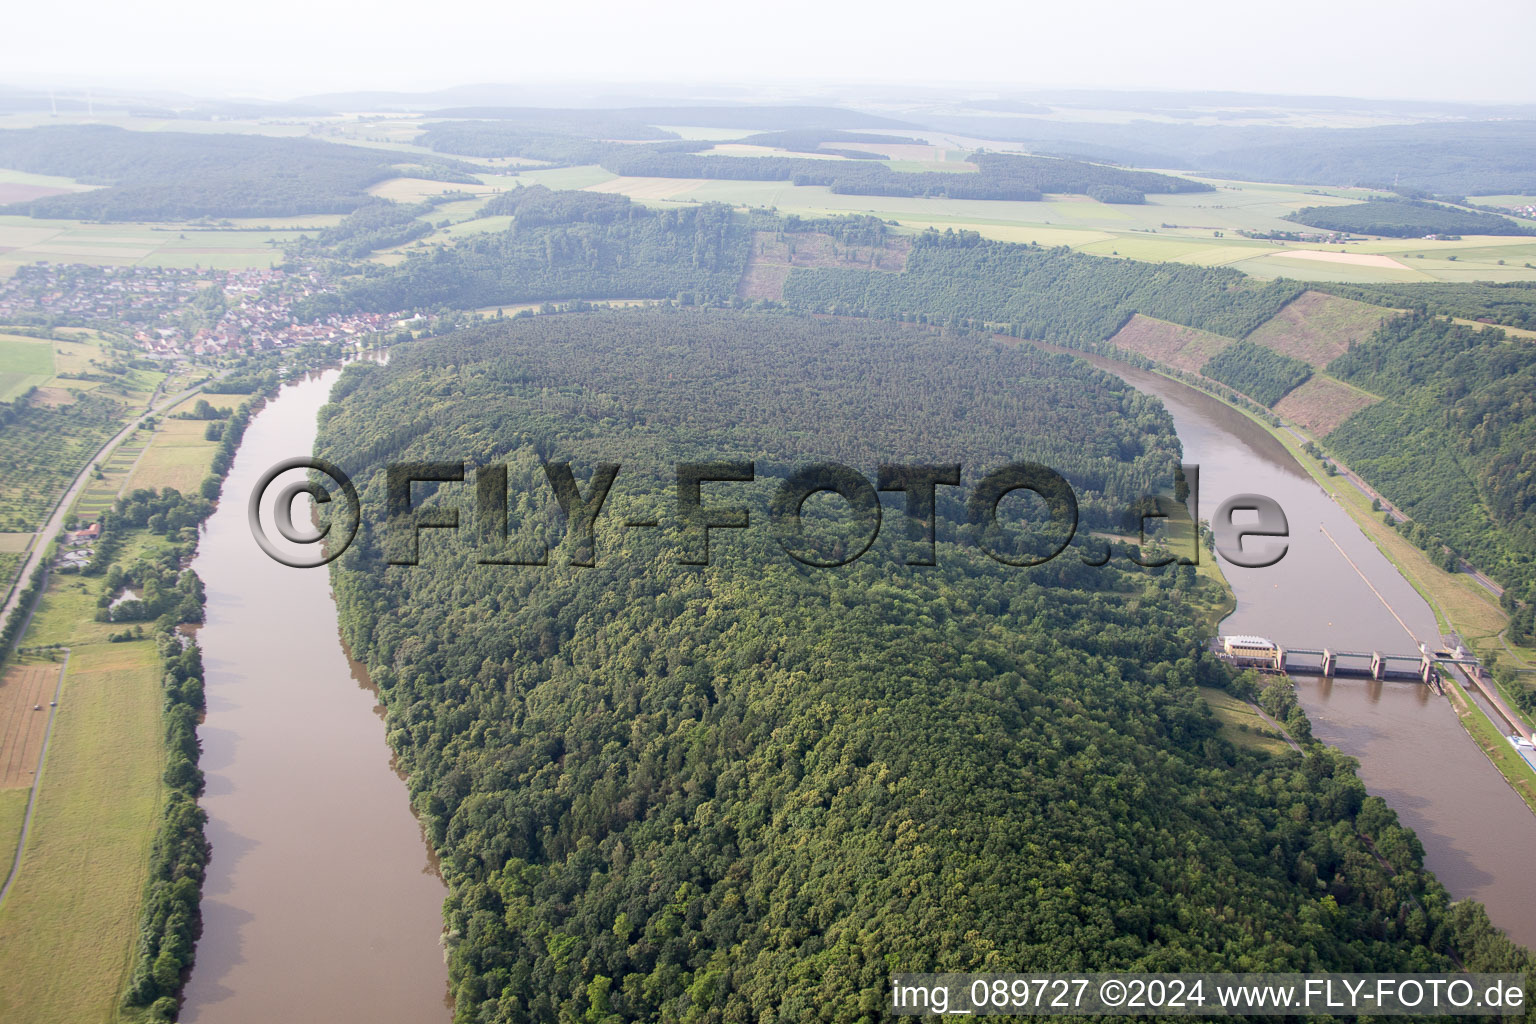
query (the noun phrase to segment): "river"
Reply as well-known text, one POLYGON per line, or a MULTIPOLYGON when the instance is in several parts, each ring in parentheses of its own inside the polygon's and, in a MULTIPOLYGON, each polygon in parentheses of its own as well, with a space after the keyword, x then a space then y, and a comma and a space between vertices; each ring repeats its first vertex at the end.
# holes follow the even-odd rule
MULTIPOLYGON (((197 1024, 268 1024, 279 1019, 422 1023, 447 1020, 446 973, 439 944, 443 890, 387 749, 376 697, 340 642, 327 572, 286 568, 266 558, 252 541, 245 516, 250 489, 267 466, 312 449, 318 413, 337 375, 333 370, 288 386, 253 419, 194 563, 208 590, 207 622, 202 629, 209 709, 202 736, 212 858, 203 905, 204 929, 182 1019, 197 1024)), ((1185 385, 1112 361, 1092 360, 1162 400, 1172 413, 1188 461, 1200 465, 1200 514, 1207 517, 1233 494, 1256 492, 1275 498, 1289 515, 1289 553, 1273 568, 1247 570, 1223 564, 1239 603, 1224 629, 1262 634, 1288 646, 1409 653, 1440 638, 1428 606, 1275 439, 1243 415, 1185 385), (1318 527, 1323 525, 1381 594, 1374 593, 1318 527)), ((1428 865, 1457 897, 1476 897, 1514 939, 1536 947, 1536 890, 1525 878, 1529 854, 1536 849, 1536 820, 1463 730, 1446 700, 1418 684, 1301 677, 1297 689, 1319 738, 1358 758, 1367 788, 1386 799, 1423 842, 1428 865)))
POLYGON ((332 370, 284 387, 253 419, 231 468, 219 506, 206 525, 193 566, 206 584, 207 620, 200 632, 209 712, 200 734, 212 852, 203 902, 203 930, 181 1020, 195 1024, 271 1024, 276 1021, 366 1021, 370 1024, 426 1024, 448 1020, 447 975, 439 940, 445 890, 410 807, 405 784, 392 767, 379 705, 360 666, 351 663, 342 644, 326 570, 289 568, 268 559, 252 540, 245 513, 251 489, 263 471, 280 460, 312 451, 320 408, 339 372, 332 370))
MULTIPOLYGON (((1188 463, 1200 465, 1199 515, 1208 519, 1229 496, 1255 492, 1274 498, 1286 512, 1290 528, 1289 550, 1278 565, 1249 570, 1220 563, 1238 600, 1237 610, 1222 624, 1223 632, 1259 634, 1289 647, 1412 654, 1421 640, 1438 647, 1440 636, 1431 608, 1324 490, 1297 463, 1283 445, 1245 415, 1186 385, 1117 362, 1095 358, 1091 361, 1163 401, 1173 417, 1188 463), (1370 581, 1369 586, 1318 527, 1322 526, 1370 581)), ((1529 879, 1529 860, 1536 851, 1536 818, 1462 727, 1447 699, 1416 683, 1296 675, 1297 694, 1311 721, 1315 737, 1359 759, 1361 776, 1371 793, 1384 797, 1425 846, 1426 864, 1457 898, 1472 897, 1484 902, 1494 923, 1524 945, 1536 948, 1536 888, 1529 879)))

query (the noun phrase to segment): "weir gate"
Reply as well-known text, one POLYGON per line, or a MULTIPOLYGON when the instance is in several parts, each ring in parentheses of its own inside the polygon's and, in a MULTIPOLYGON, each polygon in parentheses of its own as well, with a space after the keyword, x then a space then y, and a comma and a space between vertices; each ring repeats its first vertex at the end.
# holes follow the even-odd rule
POLYGON ((1319 675, 1329 678, 1342 677, 1359 677, 1380 680, 1417 680, 1439 691, 1441 675, 1447 665, 1462 666, 1469 674, 1481 675, 1480 661, 1462 648, 1434 651, 1422 644, 1419 651, 1411 654, 1338 650, 1327 648, 1283 647, 1265 638, 1248 635, 1218 636, 1212 646, 1216 654, 1233 665, 1267 672, 1319 675))

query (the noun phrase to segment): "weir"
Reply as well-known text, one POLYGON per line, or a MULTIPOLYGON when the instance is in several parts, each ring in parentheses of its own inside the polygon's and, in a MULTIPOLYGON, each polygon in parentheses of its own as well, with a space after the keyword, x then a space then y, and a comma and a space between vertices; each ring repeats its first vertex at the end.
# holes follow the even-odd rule
POLYGON ((1478 659, 1459 647, 1456 651, 1430 651, 1426 646, 1411 655, 1378 651, 1351 651, 1328 648, 1283 647, 1264 638, 1248 635, 1217 637, 1213 647, 1218 656, 1238 666, 1276 673, 1318 675, 1328 678, 1359 677, 1377 680, 1416 680, 1441 692, 1441 676, 1448 666, 1460 666, 1472 673, 1482 673, 1482 667, 1478 659))

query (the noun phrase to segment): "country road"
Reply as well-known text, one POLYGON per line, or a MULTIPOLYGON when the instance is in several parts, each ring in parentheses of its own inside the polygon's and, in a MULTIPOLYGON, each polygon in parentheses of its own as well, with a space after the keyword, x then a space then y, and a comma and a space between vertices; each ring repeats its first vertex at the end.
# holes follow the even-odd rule
POLYGON ((174 406, 230 372, 226 369, 209 380, 190 387, 155 406, 154 402, 161 392, 158 386, 145 410, 132 420, 108 441, 86 462, 59 501, 47 522, 37 533, 37 538, 0 613, 0 630, 9 621, 26 586, 26 582, 36 570, 48 548, 50 542, 61 530, 71 504, 89 481, 92 468, 142 424, 148 418, 174 406))

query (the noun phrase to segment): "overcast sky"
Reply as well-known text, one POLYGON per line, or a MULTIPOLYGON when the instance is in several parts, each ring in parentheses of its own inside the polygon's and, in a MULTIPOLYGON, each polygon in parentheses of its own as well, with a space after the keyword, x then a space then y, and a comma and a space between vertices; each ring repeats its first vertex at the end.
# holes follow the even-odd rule
POLYGON ((1536 40, 1536 1, 1472 0, 1465 2, 1292 0, 1263 4, 1233 0, 980 1, 976 0, 781 0, 743 4, 723 0, 502 0, 495 2, 376 0, 342 5, 318 0, 270 0, 237 6, 208 0, 76 0, 64 5, 15 0, 0 17, 7 38, 0 82, 30 85, 150 85, 203 93, 288 98, 312 92, 365 89, 430 89, 462 84, 542 81, 849 82, 926 85, 981 84, 1020 88, 1066 87, 1200 89, 1473 101, 1536 102, 1530 55, 1536 40))

